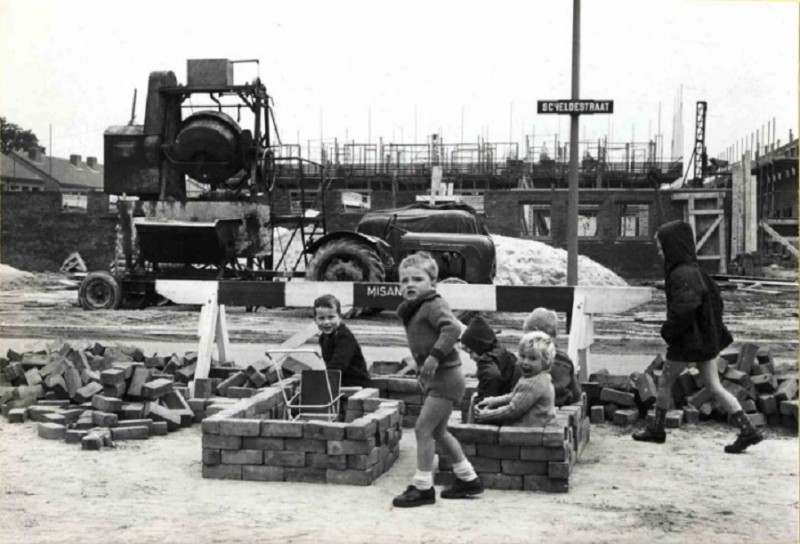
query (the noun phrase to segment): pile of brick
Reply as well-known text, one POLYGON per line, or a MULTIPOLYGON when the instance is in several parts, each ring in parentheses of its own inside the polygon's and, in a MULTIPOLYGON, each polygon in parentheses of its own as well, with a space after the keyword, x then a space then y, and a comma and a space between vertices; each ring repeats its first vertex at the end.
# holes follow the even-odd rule
MULTIPOLYGON (((758 426, 781 425, 791 430, 797 431, 798 377, 796 372, 777 373, 770 351, 750 342, 742 345, 738 351, 723 352, 717 362, 722 386, 737 398, 753 423, 758 426)), ((643 416, 652 418, 654 404, 658 393, 657 386, 664 364, 664 358, 659 354, 643 373, 636 372, 629 376, 612 375, 605 371, 594 373, 582 386, 589 400, 591 423, 610 421, 618 425, 633 424, 643 416)), ((691 423, 711 419, 726 421, 728 416, 723 407, 714 400, 697 368, 689 367, 680 374, 671 391, 671 406, 666 419, 667 428, 678 428, 683 423, 691 423)))
MULTIPOLYGON (((286 408, 284 395, 278 387, 266 387, 255 395, 204 419, 202 426, 203 467, 202 474, 204 478, 325 483, 352 485, 369 485, 392 466, 399 455, 399 443, 402 436, 400 409, 402 402, 380 399, 378 389, 364 389, 351 391, 344 410, 353 419, 346 422, 303 420, 289 421, 281 418, 286 408)), ((289 397, 298 380, 292 379, 284 382, 289 397)))
MULTIPOLYGON (((447 428, 459 441, 465 454, 487 488, 552 492, 568 492, 569 480, 574 464, 579 460, 590 438, 590 423, 581 404, 557 408, 557 422, 545 427, 523 427, 452 423, 447 428)), ((452 471, 452 461, 439 449, 439 470, 434 477, 438 485, 451 485, 456 477, 452 471)))

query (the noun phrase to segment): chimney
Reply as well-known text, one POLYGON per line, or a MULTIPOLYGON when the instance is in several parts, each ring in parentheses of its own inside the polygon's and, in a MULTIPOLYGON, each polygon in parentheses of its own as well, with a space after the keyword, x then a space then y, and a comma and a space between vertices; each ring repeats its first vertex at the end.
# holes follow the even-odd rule
POLYGON ((86 159, 86 163, 89 168, 92 169, 96 169, 97 165, 97 158, 92 156, 88 156, 86 159))
POLYGON ((28 157, 31 161, 36 162, 42 162, 42 154, 43 148, 38 146, 34 146, 28 149, 28 157))
POLYGON ((70 154, 70 162, 73 166, 78 167, 80 166, 81 160, 81 155, 74 154, 70 154))

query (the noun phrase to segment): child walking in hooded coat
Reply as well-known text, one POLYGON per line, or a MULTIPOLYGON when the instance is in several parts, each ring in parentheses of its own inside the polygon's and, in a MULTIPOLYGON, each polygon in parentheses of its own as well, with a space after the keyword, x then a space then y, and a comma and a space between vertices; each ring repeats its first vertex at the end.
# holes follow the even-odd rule
POLYGON ((465 391, 465 382, 459 354, 455 346, 462 329, 447 303, 433 288, 439 273, 437 263, 428 253, 420 252, 404 258, 398 269, 403 301, 397 310, 406 330, 409 348, 416 364, 420 368, 419 381, 425 399, 415 426, 417 445, 417 470, 408 488, 393 500, 394 507, 412 507, 435 503, 436 495, 433 485, 433 468, 436 442, 440 444, 452 462, 456 480, 452 486, 442 491, 441 497, 448 499, 464 498, 482 493, 483 485, 456 438, 449 432, 447 427, 454 403, 460 403, 465 391))
POLYGON ((721 350, 730 345, 733 339, 722 320, 723 304, 718 287, 697 262, 694 235, 690 225, 680 220, 664 224, 657 231, 656 238, 659 254, 664 258, 667 317, 661 328, 661 335, 667 344, 666 362, 659 380, 655 416, 654 420, 644 431, 633 434, 634 440, 664 443, 666 439, 665 420, 673 384, 689 363, 695 362, 708 389, 731 416, 733 422, 741 431, 733 443, 725 446, 724 451, 728 453, 741 453, 749 446, 757 444, 763 440, 763 434, 753 426, 737 399, 720 384, 716 359, 721 350))

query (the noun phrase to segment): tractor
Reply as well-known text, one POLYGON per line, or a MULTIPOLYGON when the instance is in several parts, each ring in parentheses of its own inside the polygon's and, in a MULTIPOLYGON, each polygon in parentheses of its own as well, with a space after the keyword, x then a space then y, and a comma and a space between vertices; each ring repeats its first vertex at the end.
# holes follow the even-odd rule
POLYGON ((93 271, 82 281, 77 298, 86 310, 146 307, 156 299, 155 282, 160 279, 287 281, 303 277, 308 281, 394 282, 397 278, 397 265, 408 252, 429 251, 439 263, 441 279, 474 283, 491 283, 495 270, 495 249, 484 222, 470 207, 450 204, 444 206, 414 205, 404 208, 366 213, 354 232, 327 232, 324 194, 331 184, 324 165, 291 154, 296 146, 282 145, 276 128, 271 97, 258 77, 244 83, 234 81, 234 67, 255 60, 199 59, 187 61, 187 84, 179 84, 173 71, 159 71, 150 73, 143 126, 133 123, 110 127, 104 132, 105 193, 118 196, 117 252, 110 271, 93 271), (291 239, 298 238, 304 251, 292 262, 275 250, 277 228, 291 230, 291 239), (276 213, 276 194, 289 190, 300 191, 300 209, 286 215, 276 213), (304 191, 316 194, 314 201, 306 200, 304 191), (252 128, 241 128, 248 121, 252 128))

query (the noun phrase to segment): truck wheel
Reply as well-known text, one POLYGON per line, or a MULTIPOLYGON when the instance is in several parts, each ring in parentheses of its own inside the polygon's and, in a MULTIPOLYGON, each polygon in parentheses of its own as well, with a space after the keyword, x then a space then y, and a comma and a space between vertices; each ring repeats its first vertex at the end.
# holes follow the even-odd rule
POLYGON ((385 275, 384 268, 377 252, 365 244, 346 239, 340 239, 331 242, 320 247, 313 256, 306 269, 306 279, 314 281, 383 282, 385 275))
POLYGON ((115 309, 119 308, 122 300, 122 288, 118 281, 110 273, 103 271, 96 271, 87 275, 82 282, 79 288, 78 297, 80 305, 86 310, 92 310, 115 309))

